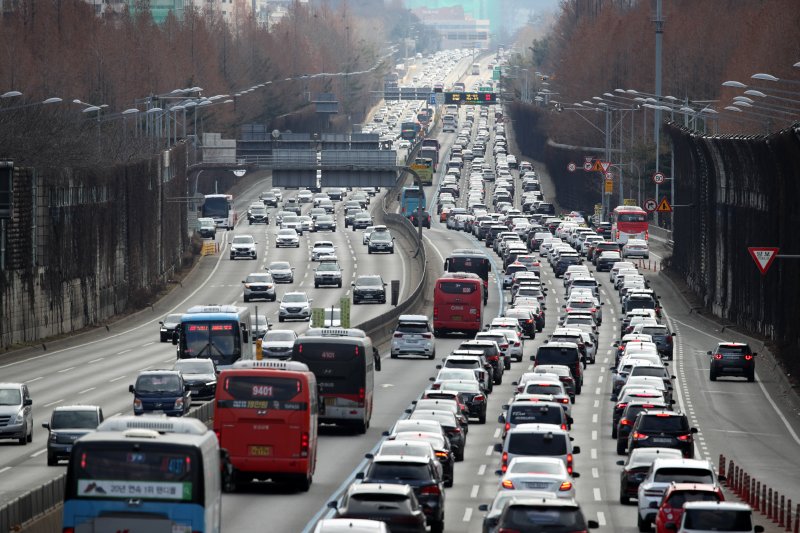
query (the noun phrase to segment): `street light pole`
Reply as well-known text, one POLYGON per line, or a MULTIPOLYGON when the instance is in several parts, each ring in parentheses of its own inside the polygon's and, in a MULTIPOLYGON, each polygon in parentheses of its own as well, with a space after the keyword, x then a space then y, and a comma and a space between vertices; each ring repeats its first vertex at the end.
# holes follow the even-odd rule
MULTIPOLYGON (((661 103, 662 81, 662 48, 663 28, 664 22, 662 16, 662 0, 656 0, 655 33, 655 96, 658 101, 657 105, 661 103)), ((655 109, 654 126, 655 152, 655 170, 659 173, 660 141, 661 109, 655 109)), ((658 201, 659 191, 659 187, 656 183, 655 190, 656 201, 658 201)), ((656 225, 658 225, 658 212, 656 211, 654 216, 656 225)))

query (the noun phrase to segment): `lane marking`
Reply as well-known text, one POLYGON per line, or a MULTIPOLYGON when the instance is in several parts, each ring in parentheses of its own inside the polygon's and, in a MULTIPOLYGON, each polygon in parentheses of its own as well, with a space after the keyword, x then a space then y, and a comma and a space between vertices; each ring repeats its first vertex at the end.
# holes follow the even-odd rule
POLYGON ((486 456, 490 456, 493 453, 494 447, 490 445, 490 446, 487 447, 485 454, 486 456))
MULTIPOLYGON (((133 351, 130 349, 126 349, 128 350, 124 350, 119 352, 118 351, 116 355, 122 355, 124 354, 133 351)), ((236 303, 236 301, 235 301, 230 305, 235 305, 236 303)))
POLYGON ((101 358, 95 359, 91 361, 88 362, 88 364, 92 364, 103 360, 105 359, 102 357, 101 358))
POLYGON ((483 464, 479 467, 478 472, 478 476, 484 476, 486 471, 487 465, 483 464))
POLYGON ((32 383, 39 380, 43 379, 43 377, 41 376, 34 378, 24 382, 27 384, 32 383))
POLYGON ((44 448, 30 455, 31 458, 33 458, 37 457, 42 454, 47 452, 47 448, 44 448))
POLYGON ((473 509, 469 507, 465 509, 465 514, 464 512, 463 521, 468 523, 471 519, 473 509))
POLYGON ((109 380, 109 383, 113 383, 114 382, 125 378, 126 376, 123 375, 113 379, 109 380))
POLYGON ((596 501, 601 501, 601 492, 599 488, 593 488, 593 493, 595 502, 596 501))
POLYGON ((155 344, 155 341, 151 341, 151 342, 146 343, 141 346, 144 347, 145 347, 155 344))
POLYGON ((604 527, 606 524, 606 520, 604 512, 600 511, 597 513, 598 523, 599 527, 604 527))
POLYGON ((0 474, 1 474, 11 469, 13 467, 7 466, 6 467, 0 468, 0 474))
POLYGON ((597 458, 597 449, 593 448, 590 451, 590 455, 591 459, 596 460, 597 458))
POLYGON ((60 399, 58 400, 44 405, 44 407, 49 407, 53 405, 55 405, 62 402, 63 400, 64 399, 60 399))
POLYGON ((599 478, 599 472, 598 468, 594 467, 591 470, 593 479, 594 478, 599 478))
POLYGON ((78 394, 84 394, 89 392, 93 390, 96 390, 96 387, 91 387, 89 388, 79 392, 78 394))
POLYGON ((77 367, 71 367, 57 371, 59 373, 65 373, 75 369, 77 367))
POLYGON ((470 497, 474 499, 475 498, 477 498, 480 487, 480 486, 476 484, 477 485, 473 485, 470 493, 470 497))
POLYGON ((501 430, 498 426, 495 431, 493 437, 495 439, 499 439, 501 432, 501 430))

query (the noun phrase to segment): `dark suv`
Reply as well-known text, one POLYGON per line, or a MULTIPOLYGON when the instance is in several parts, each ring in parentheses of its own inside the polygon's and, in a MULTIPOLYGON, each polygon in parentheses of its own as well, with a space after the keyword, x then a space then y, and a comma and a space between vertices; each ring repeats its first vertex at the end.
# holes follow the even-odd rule
POLYGON ((693 436, 698 430, 690 425, 686 415, 672 411, 664 410, 645 410, 639 413, 631 429, 628 441, 628 452, 638 448, 650 447, 671 448, 680 450, 685 458, 694 458, 694 447, 693 436))
POLYGON ((353 304, 359 304, 365 301, 375 302, 385 304, 386 302, 386 284, 382 279, 380 275, 361 275, 352 283, 353 291, 353 304))
POLYGON ((431 457, 415 456, 375 456, 364 474, 356 475, 366 483, 393 484, 407 484, 412 488, 431 527, 431 532, 440 532, 444 530, 445 509, 444 505, 445 501, 444 484, 438 470, 431 457))
POLYGON ((503 356, 496 342, 487 340, 473 340, 462 342, 458 349, 463 350, 479 350, 483 352, 487 362, 492 366, 493 383, 498 385, 502 383, 503 374, 505 369, 502 363, 503 356))
POLYGON ((669 409, 669 406, 663 403, 658 403, 648 402, 646 398, 639 401, 632 401, 626 405, 623 409, 617 424, 613 424, 612 429, 612 438, 617 438, 617 455, 624 455, 627 448, 628 438, 638 414, 646 410, 658 410, 669 409))
POLYGON ((710 365, 710 380, 715 381, 718 376, 728 374, 746 377, 749 382, 755 381, 755 357, 757 353, 752 351, 748 344, 729 342, 719 343, 714 351, 708 351, 707 354, 711 356, 710 365))
POLYGON ((60 459, 69 459, 73 444, 80 437, 95 430, 104 419, 102 410, 99 406, 87 405, 77 405, 75 406, 59 406, 53 410, 49 423, 43 423, 42 426, 49 431, 49 437, 47 443, 47 466, 55 466, 60 459))
POLYGON ((143 371, 138 375, 135 385, 130 385, 129 390, 134 396, 133 406, 135 415, 161 413, 171 416, 182 416, 188 412, 191 404, 191 395, 180 372, 163 370, 154 370, 152 371, 143 371))

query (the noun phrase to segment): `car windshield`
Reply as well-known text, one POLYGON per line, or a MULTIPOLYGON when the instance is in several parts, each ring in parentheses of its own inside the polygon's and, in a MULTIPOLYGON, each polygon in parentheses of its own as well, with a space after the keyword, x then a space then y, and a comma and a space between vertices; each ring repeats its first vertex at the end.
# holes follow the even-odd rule
POLYGON ((305 303, 307 300, 305 294, 285 294, 282 300, 284 302, 293 303, 297 303, 301 302, 305 303))
POLYGON ((15 406, 21 404, 21 394, 19 389, 0 389, 0 406, 4 405, 7 406, 15 406))
POLYGON ((252 206, 250 209, 252 213, 257 214, 265 214, 267 209, 263 206, 252 206))
POLYGON ((138 378, 135 388, 137 392, 141 393, 164 392, 168 391, 172 392, 176 392, 180 390, 180 381, 176 375, 145 375, 138 378))
POLYGON ((277 341, 285 342, 289 341, 293 342, 296 337, 294 333, 289 331, 271 331, 266 334, 264 338, 264 342, 279 342, 277 341))
POLYGON ((288 270, 291 268, 289 263, 287 262, 274 262, 269 265, 269 270, 288 270))
POLYGON ((184 374, 213 374, 215 371, 213 363, 209 358, 208 360, 198 361, 182 361, 180 360, 175 363, 174 369, 184 374))
POLYGON ((320 249, 329 249, 334 248, 333 244, 329 242, 320 241, 320 242, 315 243, 313 247, 315 250, 320 249))
POLYGON ((296 236, 297 232, 293 229, 282 229, 278 231, 278 235, 281 236, 296 236))
POLYGON ((53 412, 51 424, 51 429, 93 429, 97 428, 99 421, 97 412, 93 410, 79 411, 71 411, 67 410, 59 411, 58 410, 53 412))
POLYGON ((747 532, 752 531, 751 511, 747 510, 728 510, 706 509, 690 509, 685 512, 685 517, 683 526, 687 529, 702 531, 741 532, 747 532))
POLYGON ((262 315, 258 315, 253 317, 253 323, 259 326, 264 326, 268 323, 267 322, 266 316, 262 315))
POLYGON ((246 283, 267 283, 271 281, 269 274, 251 274, 245 279, 246 283))
POLYGON ((547 432, 536 433, 526 432, 512 433, 509 436, 508 447, 507 451, 512 454, 542 456, 561 456, 567 454, 567 446, 566 439, 564 434, 555 434, 547 432))
POLYGON ((324 262, 319 265, 317 270, 320 271, 330 271, 334 272, 339 271, 339 268, 336 263, 330 262, 324 262))
POLYGON ((479 385, 476 380, 473 382, 443 382, 440 386, 440 390, 448 390, 471 393, 479 393, 480 391, 479 385))
POLYGON ((250 244, 254 243, 254 239, 252 237, 248 236, 235 236, 232 242, 234 244, 250 244))
POLYGON ((712 472, 708 469, 704 469, 677 467, 667 467, 659 469, 655 474, 654 482, 665 483, 675 482, 680 483, 694 483, 713 484, 714 480, 712 472))
POLYGON ((362 286, 369 286, 373 287, 382 286, 382 282, 380 278, 374 277, 362 277, 358 279, 357 285, 362 286))
POLYGON ((170 314, 165 317, 163 321, 166 324, 176 324, 180 323, 182 315, 180 314, 170 314))
POLYGON ((367 476, 370 481, 382 480, 405 481, 418 481, 427 480, 432 477, 426 464, 411 463, 377 462, 372 464, 367 476))

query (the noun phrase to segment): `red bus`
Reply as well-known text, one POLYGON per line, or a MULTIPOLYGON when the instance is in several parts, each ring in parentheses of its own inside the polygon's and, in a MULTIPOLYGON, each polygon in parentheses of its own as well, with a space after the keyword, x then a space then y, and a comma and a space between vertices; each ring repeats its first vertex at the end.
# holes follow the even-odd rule
POLYGON ((475 274, 479 276, 483 283, 483 303, 486 304, 488 300, 488 279, 491 268, 491 264, 489 258, 481 251, 477 249, 455 249, 449 257, 445 260, 444 267, 444 272, 466 272, 475 274))
POLYGON ((483 282, 477 274, 460 272, 446 274, 437 280, 434 289, 433 318, 434 336, 439 337, 450 332, 462 332, 473 335, 482 329, 484 299, 483 294, 483 282))
POLYGON ((630 239, 640 239, 645 240, 649 239, 648 228, 647 212, 640 207, 636 206, 617 206, 612 213, 612 239, 621 244, 625 244, 630 239))
POLYGON ((232 475, 233 486, 256 479, 289 483, 301 491, 308 491, 313 478, 317 454, 318 403, 316 378, 306 365, 296 362, 272 360, 240 360, 220 374, 216 390, 213 426, 222 448, 227 449, 233 470, 232 475))

